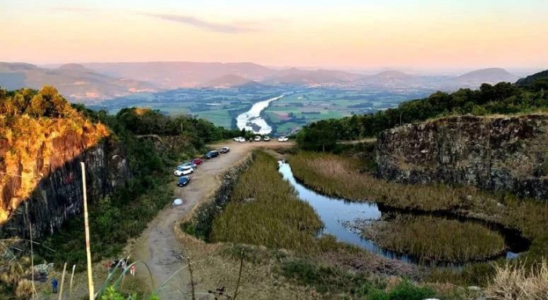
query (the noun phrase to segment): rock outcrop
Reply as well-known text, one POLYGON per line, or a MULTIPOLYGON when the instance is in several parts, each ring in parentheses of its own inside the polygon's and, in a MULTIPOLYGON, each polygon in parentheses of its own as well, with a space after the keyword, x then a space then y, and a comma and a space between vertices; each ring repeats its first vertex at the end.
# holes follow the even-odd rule
POLYGON ((378 176, 388 180, 411 184, 422 183, 440 183, 452 185, 471 185, 485 190, 510 192, 522 197, 530 197, 538 199, 548 200, 548 115, 537 114, 511 117, 484 117, 464 116, 443 118, 419 124, 410 124, 384 131, 379 135, 376 159, 378 166, 378 176))
POLYGON ((67 130, 60 135, 59 127, 50 126, 51 129, 36 129, 41 139, 30 139, 26 136, 23 140, 17 141, 15 137, 11 144, 0 138, 0 176, 0 210, 1 214, 0 227, 0 236, 15 236, 26 237, 30 236, 29 230, 32 224, 32 237, 38 237, 52 233, 62 225, 65 220, 81 212, 83 208, 83 199, 80 162, 85 162, 88 201, 92 203, 108 195, 115 187, 124 183, 131 175, 123 149, 117 140, 102 130, 98 125, 89 124, 84 128, 67 130))

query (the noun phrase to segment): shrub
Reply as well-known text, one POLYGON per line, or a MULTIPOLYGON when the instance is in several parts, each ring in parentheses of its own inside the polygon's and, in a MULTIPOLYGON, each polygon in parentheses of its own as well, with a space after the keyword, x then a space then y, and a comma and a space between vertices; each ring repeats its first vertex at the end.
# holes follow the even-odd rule
POLYGON ((280 274, 289 279, 301 285, 314 287, 319 293, 345 293, 357 296, 365 296, 372 290, 382 288, 381 283, 368 280, 364 273, 356 273, 344 270, 340 268, 326 265, 323 265, 303 259, 297 259, 283 262, 280 267, 280 274))
POLYGON ((548 262, 544 261, 532 268, 528 268, 522 264, 507 264, 501 267, 499 266, 496 267, 496 273, 493 280, 486 290, 487 299, 508 300, 535 300, 548 299, 548 262))
POLYGON ((24 279, 20 281, 19 281, 17 285, 17 287, 15 291, 15 294, 18 299, 29 299, 32 297, 33 291, 32 287, 32 283, 30 280, 24 279))

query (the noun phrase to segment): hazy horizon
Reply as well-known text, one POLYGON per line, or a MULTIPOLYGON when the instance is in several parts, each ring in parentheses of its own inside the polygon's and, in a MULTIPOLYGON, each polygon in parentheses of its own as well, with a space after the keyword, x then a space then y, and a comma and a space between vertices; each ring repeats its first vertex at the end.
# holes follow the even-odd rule
POLYGON ((370 75, 374 75, 386 71, 399 71, 410 74, 422 76, 455 76, 478 70, 496 68, 504 69, 515 75, 525 76, 542 71, 548 68, 548 67, 534 67, 490 66, 483 66, 459 68, 451 67, 432 69, 407 67, 403 66, 387 67, 366 67, 338 66, 326 67, 322 66, 290 65, 279 66, 271 65, 263 65, 259 63, 246 61, 225 62, 219 61, 185 61, 181 60, 179 61, 94 61, 74 62, 70 61, 66 62, 46 63, 42 63, 30 61, 0 61, 6 63, 23 63, 32 64, 44 68, 57 68, 63 65, 70 64, 80 64, 84 65, 95 64, 115 64, 119 63, 123 64, 160 63, 212 63, 229 64, 248 63, 260 65, 271 69, 280 70, 295 68, 306 70, 317 70, 326 69, 338 71, 343 71, 357 74, 370 75))
POLYGON ((40 65, 66 63, 179 61, 202 62, 253 62, 265 66, 368 70, 388 69, 450 72, 495 67, 538 70, 548 66, 548 58, 541 40, 548 35, 548 21, 541 13, 548 10, 548 1, 530 0, 520 2, 487 0, 477 3, 467 1, 391 0, 380 3, 362 3, 356 0, 341 0, 336 4, 329 1, 302 1, 297 4, 284 0, 273 3, 256 3, 246 0, 235 0, 229 5, 220 1, 208 0, 199 3, 169 0, 147 1, 140 0, 134 1, 124 0, 114 3, 84 0, 69 1, 63 0, 48 4, 38 0, 19 1, 4 0, 0 7, 0 61, 26 62, 40 65))

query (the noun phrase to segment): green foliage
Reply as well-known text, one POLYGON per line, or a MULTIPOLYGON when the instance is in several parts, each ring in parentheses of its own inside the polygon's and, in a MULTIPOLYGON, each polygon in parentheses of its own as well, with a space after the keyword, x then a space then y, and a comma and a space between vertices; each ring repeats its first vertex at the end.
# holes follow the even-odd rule
POLYGON ((385 288, 386 284, 382 281, 369 280, 364 273, 355 273, 336 267, 320 264, 303 259, 298 259, 281 262, 279 273, 283 276, 300 285, 309 286, 314 287, 319 293, 344 293, 359 297, 367 295, 370 291, 385 288))
MULTIPOLYGON (((94 112, 81 105, 73 105, 72 109, 91 121, 105 123, 124 147, 133 177, 104 199, 90 205, 91 250, 95 262, 104 257, 115 257, 121 252, 128 239, 137 237, 162 208, 172 200, 171 168, 185 158, 193 157, 198 153, 205 151, 204 143, 232 136, 233 132, 216 127, 206 121, 187 117, 171 118, 152 110, 135 108, 122 110, 117 116, 110 116, 104 111, 94 112), (141 134, 158 136, 162 140, 139 137, 141 134)), ((57 251, 53 253, 43 248, 37 250, 39 255, 48 260, 58 263, 66 262, 83 266, 85 261, 85 249, 83 220, 81 216, 68 220, 63 228, 54 235, 47 237, 43 244, 57 251)), ((38 94, 43 97, 57 101, 55 89, 45 88, 38 94)), ((28 98, 34 95, 32 91, 23 90, 20 94, 28 98)), ((54 111, 46 111, 45 116, 55 116, 54 111)), ((64 117, 60 113, 56 116, 64 117)))
POLYGON ((337 120, 333 119, 320 121, 305 126, 297 135, 297 143, 303 150, 330 151, 334 149, 337 140, 353 140, 368 137, 374 137, 382 131, 407 123, 422 121, 433 118, 455 114, 474 114, 478 115, 493 114, 507 114, 530 111, 542 108, 548 108, 548 94, 543 91, 548 88, 536 87, 532 89, 525 89, 509 83, 499 83, 495 85, 483 84, 479 90, 462 89, 451 94, 440 92, 435 93, 424 99, 414 100, 401 103, 397 108, 366 115, 349 117, 337 120))
POLYGON ((414 285, 408 281, 404 281, 399 284, 392 290, 384 295, 381 293, 376 294, 376 295, 367 299, 377 299, 400 300, 421 300, 435 296, 435 292, 431 289, 427 287, 419 287, 414 285))
POLYGON ((538 91, 544 89, 544 90, 548 90, 548 70, 542 72, 540 72, 519 80, 516 84, 517 86, 529 88, 527 89, 534 91, 538 91))
POLYGON ((198 148, 203 147, 205 143, 236 137, 242 133, 238 130, 227 130, 221 127, 217 127, 212 123, 208 121, 187 116, 169 117, 162 114, 157 110, 137 108, 124 108, 118 112, 116 116, 117 120, 124 125, 127 130, 137 135, 156 134, 164 136, 183 136, 190 137, 194 147, 198 148))
POLYGON ((23 89, 9 92, 5 90, 0 89, 0 115, 13 116, 17 116, 25 113, 34 117, 48 117, 52 118, 61 117, 69 117, 74 114, 70 105, 58 92, 54 87, 46 85, 39 91, 28 89, 23 89))

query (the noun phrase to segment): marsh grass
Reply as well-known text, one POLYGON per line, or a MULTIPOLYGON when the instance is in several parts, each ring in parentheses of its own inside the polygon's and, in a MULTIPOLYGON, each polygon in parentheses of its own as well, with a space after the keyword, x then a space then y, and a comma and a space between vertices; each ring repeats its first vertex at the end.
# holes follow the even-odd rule
POLYGON ((398 216, 392 220, 371 222, 361 226, 362 234, 376 243, 382 248, 402 254, 408 254, 422 261, 452 262, 456 263, 470 261, 484 260, 502 255, 506 248, 504 239, 499 233, 492 231, 481 225, 469 222, 463 222, 428 216, 398 216))
MULTIPOLYGON (((472 188, 455 189, 439 185, 409 185, 399 184, 378 179, 371 175, 359 172, 368 168, 367 164, 358 159, 329 154, 306 152, 301 152, 289 158, 294 176, 319 192, 326 195, 344 198, 349 200, 366 202, 370 201, 400 208, 430 211, 441 211, 451 209, 461 209, 469 206, 470 197, 477 198, 484 197, 472 188)), ((496 202, 479 200, 484 203, 486 209, 496 208, 496 202)))
POLYGON ((253 162, 249 168, 241 174, 235 185, 230 202, 226 207, 215 219, 212 226, 211 241, 219 241, 260 245, 272 248, 280 248, 308 252, 315 250, 317 245, 316 236, 323 225, 319 217, 310 205, 300 200, 291 186, 280 175, 277 170, 278 165, 276 159, 261 151, 256 151, 254 155, 253 162))
POLYGON ((441 185, 412 185, 400 184, 379 179, 371 175, 359 172, 364 166, 361 160, 330 154, 302 152, 289 158, 294 175, 306 185, 323 194, 344 198, 351 201, 366 202, 374 202, 398 209, 413 210, 428 212, 444 212, 498 223, 506 227, 520 230, 524 236, 533 241, 548 234, 548 202, 542 202, 529 199, 519 199, 509 194, 495 195, 480 191, 472 187, 452 187, 441 185))

